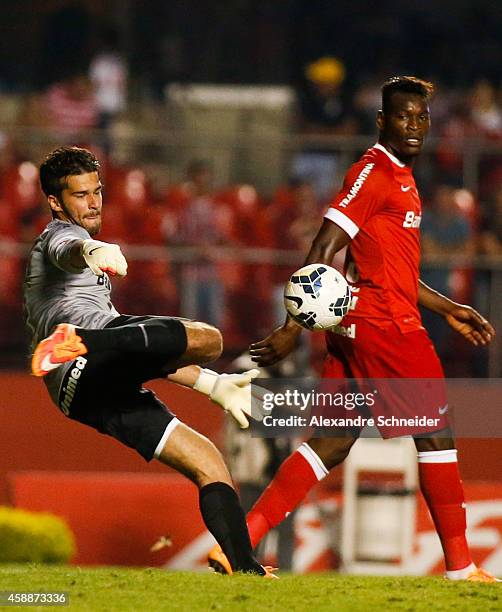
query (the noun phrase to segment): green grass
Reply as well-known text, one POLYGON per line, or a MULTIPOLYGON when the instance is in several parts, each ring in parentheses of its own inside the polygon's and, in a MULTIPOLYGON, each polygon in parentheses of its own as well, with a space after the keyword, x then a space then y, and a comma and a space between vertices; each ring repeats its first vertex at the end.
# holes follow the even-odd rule
POLYGON ((335 574, 323 574, 304 576, 285 575, 279 580, 268 580, 243 575, 231 577, 203 573, 169 572, 157 569, 91 568, 30 564, 0 566, 0 591, 10 590, 28 592, 68 591, 70 596, 70 607, 30 607, 29 610, 79 610, 90 612, 120 610, 156 612, 160 610, 201 611, 240 611, 266 612, 306 610, 310 612, 327 611, 357 611, 402 610, 415 611, 462 610, 485 611, 502 609, 502 584, 449 583, 441 578, 365 577, 343 576, 335 574))

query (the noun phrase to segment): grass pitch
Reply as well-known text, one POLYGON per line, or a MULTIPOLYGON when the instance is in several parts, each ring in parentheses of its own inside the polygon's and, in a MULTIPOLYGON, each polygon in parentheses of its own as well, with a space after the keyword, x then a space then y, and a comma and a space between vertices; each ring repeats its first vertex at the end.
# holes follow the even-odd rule
POLYGON ((244 575, 229 577, 211 574, 182 572, 168 572, 160 569, 88 568, 29 564, 25 565, 0 565, 0 591, 35 592, 65 591, 69 593, 69 607, 30 607, 29 610, 114 611, 203 611, 280 611, 362 611, 399 610, 431 612, 441 610, 502 611, 502 584, 450 583, 441 578, 361 577, 324 574, 303 576, 283 575, 280 580, 268 580, 244 575))

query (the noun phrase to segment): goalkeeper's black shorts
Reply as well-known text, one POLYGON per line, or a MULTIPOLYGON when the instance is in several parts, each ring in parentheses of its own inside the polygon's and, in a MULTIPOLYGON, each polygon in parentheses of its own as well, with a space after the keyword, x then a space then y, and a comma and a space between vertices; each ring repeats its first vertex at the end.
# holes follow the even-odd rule
POLYGON ((165 368, 166 360, 180 357, 186 350, 186 333, 180 320, 175 318, 121 315, 108 324, 107 328, 141 324, 148 325, 148 321, 161 318, 168 323, 172 336, 172 353, 168 355, 154 355, 142 353, 124 353, 114 350, 96 352, 81 356, 74 360, 64 376, 59 395, 59 407, 65 415, 114 438, 134 449, 147 461, 158 456, 171 432, 179 422, 175 416, 155 394, 142 386, 146 381, 164 377, 172 371, 165 368))

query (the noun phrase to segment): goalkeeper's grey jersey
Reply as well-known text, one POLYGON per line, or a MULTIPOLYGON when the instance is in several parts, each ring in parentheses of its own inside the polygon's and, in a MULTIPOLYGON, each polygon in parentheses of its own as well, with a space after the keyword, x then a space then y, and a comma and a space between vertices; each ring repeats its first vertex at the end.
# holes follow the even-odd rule
MULTIPOLYGON (((70 262, 70 250, 75 241, 91 238, 89 233, 80 226, 58 220, 52 220, 36 240, 29 256, 24 286, 24 307, 26 324, 32 339, 32 349, 41 340, 50 334, 56 325, 63 322, 75 324, 80 327, 100 329, 119 315, 111 301, 111 285, 107 275, 100 277, 93 274, 89 268, 74 268, 70 262)), ((69 364, 66 364, 49 373, 44 379, 54 400, 62 378, 69 364)))

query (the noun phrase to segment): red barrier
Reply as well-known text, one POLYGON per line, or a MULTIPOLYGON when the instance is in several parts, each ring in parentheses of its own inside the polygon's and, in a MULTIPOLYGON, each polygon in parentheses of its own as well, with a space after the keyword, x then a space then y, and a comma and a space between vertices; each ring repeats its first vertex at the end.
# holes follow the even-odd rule
MULTIPOLYGON (((154 460, 149 465, 135 452, 116 441, 62 415, 50 400, 44 385, 40 380, 23 373, 2 373, 0 379, 0 504, 7 502, 8 496, 6 477, 7 472, 23 470, 42 470, 99 471, 165 473, 169 469, 154 460)), ((155 381, 150 386, 179 418, 213 440, 216 444, 220 443, 223 418, 222 410, 200 394, 164 381, 155 381)))
POLYGON ((198 508, 198 496, 196 487, 187 479, 175 474, 99 473, 53 472, 20 472, 9 477, 13 505, 35 511, 49 511, 67 520, 76 538, 78 551, 73 563, 91 565, 97 564, 155 566, 165 564, 167 560, 181 551, 205 529, 198 508), (169 536, 173 545, 156 552, 150 552, 150 547, 162 536, 169 536))
MULTIPOLYGON (((155 461, 148 464, 137 454, 111 438, 64 417, 50 401, 43 382, 27 374, 1 372, 0 380, 0 505, 8 500, 5 475, 9 472, 23 470, 51 470, 166 473, 167 468, 155 461)), ((223 415, 220 409, 201 395, 163 381, 156 381, 150 385, 180 418, 217 443, 221 442, 223 415)), ((502 481, 502 440, 498 439, 458 440, 460 468, 464 480, 502 481)), ((334 474, 332 481, 339 482, 339 476, 334 474)))
MULTIPOLYGON (((37 511, 49 511, 67 519, 76 537, 78 553, 73 562, 84 565, 103 564, 146 566, 161 565, 174 569, 203 570, 206 566, 206 556, 214 541, 205 529, 198 510, 198 499, 196 487, 178 475, 50 472, 27 472, 14 474, 10 478, 13 503, 17 506, 37 511), (150 552, 151 545, 162 536, 169 536, 173 545, 156 552, 150 552)), ((341 493, 321 489, 299 508, 295 518, 296 548, 294 570, 299 573, 335 569, 339 563, 331 552, 333 525, 341 515, 335 511, 343 502, 341 493)), ((495 483, 466 483, 468 536, 474 561, 498 575, 502 575, 502 485, 495 483)), ((428 511, 422 497, 418 495, 417 529, 413 557, 408 570, 421 575, 443 572, 443 554, 428 511)), ((273 557, 266 562, 277 563, 273 557)))

